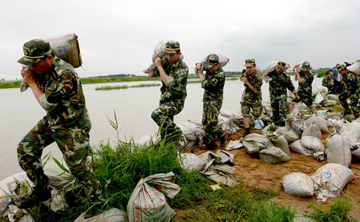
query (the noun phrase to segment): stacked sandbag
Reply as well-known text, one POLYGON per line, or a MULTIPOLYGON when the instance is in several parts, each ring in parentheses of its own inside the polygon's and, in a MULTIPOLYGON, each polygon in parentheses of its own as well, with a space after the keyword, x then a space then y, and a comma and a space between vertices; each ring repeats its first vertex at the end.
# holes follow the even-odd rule
POLYGON ((321 132, 319 128, 314 124, 312 124, 306 128, 303 133, 301 139, 301 144, 312 153, 315 159, 319 160, 323 160, 324 158, 324 152, 325 148, 321 140, 321 132))
POLYGON ((305 155, 306 156, 313 156, 313 151, 310 150, 304 147, 301 143, 301 139, 300 139, 298 140, 297 140, 289 144, 289 149, 294 152, 305 155))
POLYGON ((328 137, 327 137, 326 141, 327 145, 327 159, 328 163, 335 163, 340 164, 344 166, 349 167, 351 160, 352 154, 351 156, 350 146, 348 140, 344 136, 339 133, 341 127, 337 126, 335 127, 336 131, 336 132, 328 137))
MULTIPOLYGON (((229 131, 233 133, 238 129, 244 129, 243 117, 241 113, 233 111, 234 110, 225 109, 221 109, 220 113, 220 117, 221 116, 229 118, 229 124, 228 124, 230 129, 229 131)), ((250 120, 250 126, 252 129, 255 125, 255 121, 254 118, 251 117, 250 120)))
POLYGON ((286 162, 290 160, 291 159, 290 156, 281 149, 277 147, 271 145, 266 148, 259 151, 259 155, 260 159, 272 164, 277 164, 286 162))
POLYGON ((247 153, 252 154, 258 153, 261 150, 273 145, 269 139, 264 135, 253 133, 248 135, 244 138, 243 143, 247 152, 247 153))
POLYGON ((342 125, 342 130, 341 134, 348 139, 349 143, 352 144, 358 142, 360 139, 360 122, 356 121, 351 122, 353 123, 346 123, 342 125))
POLYGON ((295 172, 284 176, 282 182, 285 193, 290 195, 302 197, 308 197, 313 195, 314 193, 314 186, 313 181, 310 176, 300 172, 295 172))
POLYGON ((192 153, 183 153, 179 154, 179 161, 181 165, 182 168, 188 171, 196 170, 200 171, 205 167, 206 163, 205 161, 204 161, 196 155, 192 153))
POLYGON ((284 153, 289 154, 290 154, 289 146, 287 141, 284 136, 285 135, 279 135, 275 132, 271 133, 267 133, 267 135, 266 135, 270 141, 274 144, 274 146, 281 149, 284 153))
POLYGON ((342 165, 334 163, 328 163, 317 170, 311 177, 314 183, 314 192, 317 196, 317 200, 324 202, 327 198, 332 197, 337 197, 341 192, 347 183, 354 179, 354 175, 353 171, 346 167, 342 165))
POLYGON ((314 116, 310 117, 310 118, 306 120, 306 126, 308 126, 312 124, 316 124, 319 128, 322 131, 320 132, 327 133, 328 131, 328 127, 327 122, 324 118, 315 116, 314 116))
POLYGON ((297 133, 293 131, 290 127, 286 126, 282 126, 284 127, 279 127, 275 132, 280 135, 284 135, 285 139, 289 142, 287 143, 291 143, 299 139, 299 137, 297 133))

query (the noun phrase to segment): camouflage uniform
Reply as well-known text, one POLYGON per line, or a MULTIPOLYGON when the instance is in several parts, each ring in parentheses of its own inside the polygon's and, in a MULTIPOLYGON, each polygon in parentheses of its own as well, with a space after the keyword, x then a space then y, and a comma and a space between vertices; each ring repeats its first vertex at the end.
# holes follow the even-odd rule
POLYGON ((215 72, 211 73, 210 71, 206 71, 205 79, 201 83, 201 87, 204 88, 203 103, 203 113, 202 122, 204 129, 207 142, 215 141, 218 137, 226 137, 226 133, 218 124, 218 117, 222 106, 223 98, 223 94, 225 82, 225 75, 222 68, 218 68, 215 72))
POLYGON ((273 115, 272 118, 272 122, 276 124, 277 125, 284 126, 285 122, 286 115, 287 97, 287 89, 294 93, 296 93, 295 87, 293 85, 289 76, 283 71, 283 72, 279 74, 278 74, 275 69, 274 71, 269 73, 268 75, 271 79, 269 83, 270 98, 272 111, 273 115))
MULTIPOLYGON (((86 186, 89 197, 93 197, 101 193, 101 184, 97 179, 87 158, 90 151, 89 140, 89 133, 91 125, 80 80, 73 67, 68 63, 54 56, 53 62, 50 68, 44 74, 34 74, 38 87, 45 93, 39 97, 41 106, 45 109, 47 113, 25 136, 18 145, 17 150, 19 164, 37 189, 42 189, 48 185, 49 181, 48 177, 44 173, 41 158, 42 152, 44 148, 55 141, 62 153, 65 161, 73 175, 74 175, 86 186)), ((24 60, 17 61, 23 64, 24 60)), ((38 45, 38 42, 33 43, 38 45)))
POLYGON ((312 93, 312 83, 314 79, 314 77, 311 71, 307 72, 304 72, 302 69, 299 74, 302 79, 302 83, 299 82, 299 86, 297 91, 301 101, 304 103, 310 108, 313 106, 312 93))
POLYGON ((246 117, 250 116, 250 109, 252 109, 252 115, 257 118, 261 115, 262 111, 262 98, 261 87, 263 82, 262 81, 262 75, 255 69, 254 73, 250 75, 247 76, 248 80, 255 90, 254 92, 249 88, 247 84, 244 84, 245 88, 243 92, 241 103, 241 111, 243 116, 246 117))
MULTIPOLYGON (((177 61, 172 64, 166 62, 162 65, 167 76, 168 87, 162 82, 161 93, 160 106, 152 112, 151 117, 157 124, 160 128, 161 137, 163 140, 167 136, 168 140, 177 141, 181 134, 181 130, 173 121, 173 117, 177 114, 181 112, 184 106, 185 99, 187 95, 186 87, 187 83, 187 79, 189 70, 186 64, 179 58, 177 61)), ((159 75, 159 71, 155 71, 153 74, 154 77, 159 75)))
POLYGON ((342 92, 339 96, 339 99, 341 104, 345 110, 345 114, 350 114, 351 112, 347 102, 347 98, 350 98, 351 109, 355 117, 355 118, 359 118, 359 114, 357 106, 358 102, 359 94, 359 86, 357 78, 355 74, 351 72, 346 73, 348 74, 343 75, 343 79, 346 85, 346 89, 345 86, 342 92))
POLYGON ((333 88, 333 86, 335 85, 331 84, 332 79, 327 77, 328 76, 325 76, 322 81, 322 86, 327 87, 329 92, 332 92, 333 88))

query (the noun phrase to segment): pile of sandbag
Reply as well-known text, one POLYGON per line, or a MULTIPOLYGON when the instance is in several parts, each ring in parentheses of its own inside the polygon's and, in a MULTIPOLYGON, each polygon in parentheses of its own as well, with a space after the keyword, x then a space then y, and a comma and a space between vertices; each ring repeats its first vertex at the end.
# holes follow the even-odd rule
POLYGON ((317 195, 317 200, 323 202, 330 197, 335 197, 339 195, 347 183, 354 179, 354 173, 348 167, 338 164, 333 163, 329 163, 319 168, 311 177, 305 174, 300 172, 295 172, 284 176, 282 181, 284 190, 286 194, 302 197, 308 197, 313 195, 317 195))

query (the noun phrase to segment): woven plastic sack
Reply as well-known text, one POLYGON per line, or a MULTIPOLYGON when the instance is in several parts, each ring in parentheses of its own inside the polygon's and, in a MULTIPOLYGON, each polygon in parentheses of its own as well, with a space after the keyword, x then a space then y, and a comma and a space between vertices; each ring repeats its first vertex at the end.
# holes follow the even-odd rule
POLYGON ((313 195, 314 193, 314 185, 312 180, 311 177, 303 173, 299 172, 295 172, 284 176, 282 180, 283 187, 285 193, 290 195, 302 197, 308 197, 313 195))
POLYGON ((360 62, 357 62, 345 68, 349 71, 352 72, 357 75, 360 75, 360 62))
POLYGON ((80 48, 78 40, 78 36, 74 33, 70 33, 62 36, 46 39, 49 43, 54 54, 65 61, 71 64, 74 68, 79 68, 82 64, 82 59, 80 53, 80 48))
POLYGON ((271 145, 273 145, 268 138, 264 135, 259 134, 255 133, 253 133, 246 136, 243 141, 243 145, 245 146, 246 151, 250 154, 258 153, 261 149, 264 149, 271 145))
MULTIPOLYGON (((328 163, 335 163, 340 164, 344 166, 349 167, 350 164, 352 159, 351 158, 352 156, 349 143, 347 139, 345 137, 338 133, 338 130, 335 130, 337 131, 333 134, 327 137, 326 141, 327 145, 327 159, 328 163)), ((338 129, 337 127, 335 128, 338 129)))
POLYGON ((328 130, 327 122, 324 118, 320 117, 317 117, 313 116, 306 120, 306 126, 310 126, 312 124, 316 124, 319 128, 321 131, 322 132, 326 132, 327 134, 328 130))
POLYGON ((354 175, 353 171, 346 167, 339 164, 332 163, 328 163, 317 170, 311 177, 314 183, 314 193, 319 196, 317 197, 319 201, 326 201, 327 198, 331 197, 335 197, 339 195, 347 183, 354 179, 354 175))
POLYGON ((296 132, 295 132, 290 128, 286 126, 284 126, 279 128, 275 131, 275 132, 280 135, 284 135, 285 139, 289 142, 287 143, 291 143, 299 139, 299 137, 296 132))
POLYGON ((349 141, 350 144, 358 142, 360 139, 360 122, 354 121, 351 123, 343 124, 342 126, 342 130, 341 134, 346 137, 349 141))
POLYGON ((268 138, 274 145, 275 146, 279 148, 287 154, 290 154, 289 146, 287 141, 284 136, 285 135, 279 135, 275 133, 268 133, 267 136, 268 138))
POLYGON ((312 136, 302 136, 301 140, 301 144, 306 148, 314 152, 315 153, 319 152, 323 152, 325 149, 323 144, 319 138, 312 136))
POLYGON ((87 219, 85 219, 86 212, 82 213, 74 222, 127 222, 126 217, 126 213, 116 208, 111 208, 111 209, 104 212, 100 214, 87 219))
MULTIPOLYGON (((265 72, 271 72, 275 70, 276 68, 276 66, 278 62, 278 60, 274 61, 272 61, 267 64, 265 68, 265 72)), ((286 71, 289 67, 290 69, 290 65, 287 63, 285 67, 285 69, 286 71)))
MULTIPOLYGON (((226 64, 230 61, 228 60, 230 59, 225 56, 221 54, 217 53, 214 53, 219 57, 219 61, 220 67, 222 67, 226 66, 226 64)), ((201 64, 204 65, 205 61, 206 63, 207 57, 207 56, 202 60, 201 64)))
POLYGON ((201 170, 205 167, 206 163, 206 162, 201 159, 196 155, 192 153, 181 153, 180 156, 179 160, 182 168, 187 170, 189 171, 196 170, 200 171, 201 170))
POLYGON ((299 140, 301 139, 297 140, 289 144, 289 146, 290 150, 297 153, 302 154, 306 156, 313 156, 313 151, 306 148, 301 144, 301 140, 299 140))
POLYGON ((272 164, 277 164, 289 161, 291 159, 289 155, 288 155, 279 148, 274 146, 268 146, 268 147, 259 151, 259 155, 260 159, 272 164))
POLYGON ((303 134, 302 132, 302 136, 312 136, 316 137, 320 139, 322 138, 322 134, 320 130, 317 125, 313 124, 310 125, 304 129, 303 134))

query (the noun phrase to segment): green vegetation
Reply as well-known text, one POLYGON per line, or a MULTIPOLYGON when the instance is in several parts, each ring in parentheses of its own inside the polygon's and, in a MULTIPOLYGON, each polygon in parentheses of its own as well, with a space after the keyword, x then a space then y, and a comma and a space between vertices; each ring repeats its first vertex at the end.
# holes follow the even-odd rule
POLYGON ((325 76, 326 75, 326 71, 328 70, 322 70, 324 71, 320 71, 316 73, 316 77, 320 78, 325 76))
POLYGON ((83 84, 89 84, 104 83, 119 82, 123 82, 140 81, 150 81, 155 79, 157 78, 152 78, 145 76, 143 77, 108 77, 90 78, 81 78, 82 85, 83 84))
POLYGON ((0 89, 3 88, 19 88, 21 84, 21 81, 15 81, 13 82, 0 82, 0 89))

